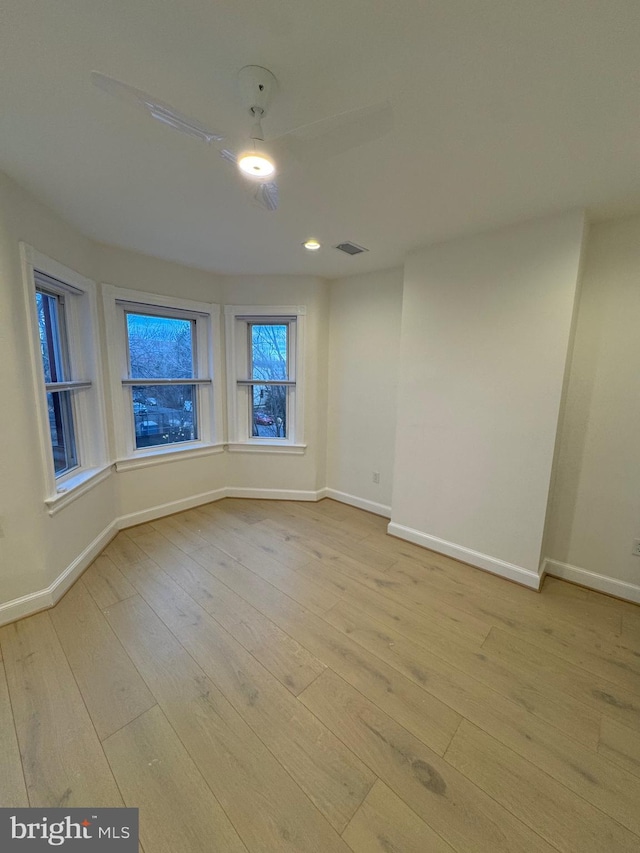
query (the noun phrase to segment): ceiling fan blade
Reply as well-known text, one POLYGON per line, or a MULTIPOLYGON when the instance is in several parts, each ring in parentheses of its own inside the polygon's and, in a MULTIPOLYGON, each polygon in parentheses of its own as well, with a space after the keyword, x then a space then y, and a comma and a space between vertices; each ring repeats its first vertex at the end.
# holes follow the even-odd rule
POLYGON ((279 201, 279 191, 276 182, 259 182, 252 194, 254 201, 264 208, 269 211, 274 211, 278 209, 279 201))
POLYGON ((384 103, 349 111, 299 127, 273 140, 267 142, 269 148, 277 159, 293 157, 301 163, 314 162, 332 157, 379 138, 389 133, 393 127, 393 110, 389 103, 384 103))
POLYGON ((207 128, 198 121, 176 110, 168 104, 141 90, 96 71, 91 71, 91 77, 94 85, 106 92, 127 101, 134 106, 144 109, 155 119, 183 133, 193 136, 209 143, 222 141, 224 136, 207 128))
MULTIPOLYGON (((279 191, 276 182, 272 181, 266 181, 252 178, 243 174, 238 171, 238 175, 248 189, 251 200, 258 205, 269 211, 274 211, 278 209, 279 201, 279 191)), ((237 168, 237 155, 232 151, 226 148, 219 151, 221 157, 233 166, 237 168)))
POLYGON ((221 157, 232 165, 237 166, 237 157, 235 153, 234 154, 230 149, 225 148, 218 151, 221 157))

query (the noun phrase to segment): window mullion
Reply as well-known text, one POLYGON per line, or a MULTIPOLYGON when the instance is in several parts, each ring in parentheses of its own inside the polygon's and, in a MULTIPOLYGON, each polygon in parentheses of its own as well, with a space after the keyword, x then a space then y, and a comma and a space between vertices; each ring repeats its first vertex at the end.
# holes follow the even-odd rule
POLYGON ((122 380, 122 386, 164 386, 199 385, 212 385, 212 379, 208 378, 157 378, 159 379, 147 378, 142 379, 134 378, 127 378, 122 380))

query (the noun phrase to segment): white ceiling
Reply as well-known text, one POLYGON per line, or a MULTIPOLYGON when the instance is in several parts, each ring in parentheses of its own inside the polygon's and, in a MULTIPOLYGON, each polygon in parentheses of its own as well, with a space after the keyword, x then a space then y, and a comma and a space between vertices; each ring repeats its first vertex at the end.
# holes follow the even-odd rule
POLYGON ((218 272, 342 275, 397 265, 410 248, 497 225, 584 205, 598 218, 640 209, 640 1, 632 0, 328 0, 3 0, 0 25, 0 167, 92 238, 218 272), (396 123, 390 135, 315 165, 313 169, 288 171, 280 180, 281 208, 274 214, 251 207, 230 167, 206 144, 171 130, 90 85, 92 68, 144 89, 212 127, 240 132, 246 123, 236 86, 236 72, 246 64, 265 65, 275 73, 281 88, 264 126, 269 136, 353 108, 389 99, 396 123), (369 253, 350 259, 330 247, 347 239, 371 248, 369 253), (307 236, 317 237, 325 247, 313 256, 299 246, 307 236))

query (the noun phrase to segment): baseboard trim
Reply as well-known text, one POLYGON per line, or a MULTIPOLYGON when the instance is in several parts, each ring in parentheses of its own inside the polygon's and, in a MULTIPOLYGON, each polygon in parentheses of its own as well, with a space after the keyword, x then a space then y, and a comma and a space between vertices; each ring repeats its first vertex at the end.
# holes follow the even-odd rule
POLYGON ((390 535, 459 560, 470 565, 500 576, 537 591, 541 586, 542 576, 536 572, 501 560, 490 556, 405 526, 392 522, 388 526, 387 531, 390 535))
POLYGON ((638 604, 640 604, 640 585, 630 583, 589 571, 573 565, 546 558, 543 564, 543 572, 551 576, 571 582, 587 588, 638 604))
POLYGON ((0 606, 0 625, 4 625, 54 606, 106 546, 117 533, 119 528, 116 520, 110 524, 90 543, 86 547, 48 587, 33 593, 14 599, 0 606))
POLYGON ((315 501, 319 500, 319 491, 303 490, 271 489, 267 489, 236 487, 228 487, 226 497, 246 498, 266 500, 274 500, 315 501))
POLYGON ((330 488, 322 489, 322 497, 327 497, 386 518, 391 518, 391 507, 330 488))
POLYGON ((151 521, 208 503, 214 502, 228 496, 230 491, 227 487, 221 488, 163 504, 157 505, 148 509, 124 515, 115 520, 119 530, 124 529, 151 521))

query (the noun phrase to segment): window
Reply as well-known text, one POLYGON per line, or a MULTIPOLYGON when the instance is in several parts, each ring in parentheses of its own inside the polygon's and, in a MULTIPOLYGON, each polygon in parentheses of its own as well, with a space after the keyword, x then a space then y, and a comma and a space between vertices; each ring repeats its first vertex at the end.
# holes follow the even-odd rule
POLYGON ((126 383, 137 382, 130 385, 136 448, 198 440, 198 404, 195 384, 183 380, 196 378, 196 321, 192 319, 139 313, 125 310, 129 371, 129 378, 126 383))
POLYGON ((120 461, 117 467, 129 467, 126 460, 144 462, 172 452, 202 451, 213 446, 214 428, 212 379, 212 315, 216 314, 216 306, 106 287, 107 331, 112 344, 110 359, 114 381, 116 428, 120 461))
POLYGON ((39 423, 46 485, 45 501, 52 513, 62 507, 90 482, 108 475, 104 430, 104 411, 100 380, 99 353, 96 348, 96 296, 94 283, 23 244, 21 248, 25 273, 25 293, 31 322, 29 328, 32 346, 34 379, 36 394, 36 417, 39 423))
MULTIPOLYGON (((296 385, 290 378, 288 355, 289 351, 290 331, 295 321, 285 322, 247 322, 250 365, 250 422, 252 437, 287 438, 289 398, 288 391, 296 385)), ((241 380, 240 385, 246 384, 241 380)))
POLYGON ((229 306, 225 309, 227 318, 229 413, 230 449, 243 449, 287 450, 291 452, 301 452, 304 448, 302 441, 302 391, 299 381, 302 348, 301 344, 304 308, 246 308, 229 306))
MULTIPOLYGON (((74 416, 70 387, 71 373, 65 314, 65 298, 63 293, 56 291, 55 284, 40 272, 36 270, 36 302, 40 343, 47 400, 48 419, 55 475, 60 476, 76 468, 78 464, 75 433, 74 416)), ((83 384, 79 387, 90 387, 90 383, 83 384)))

